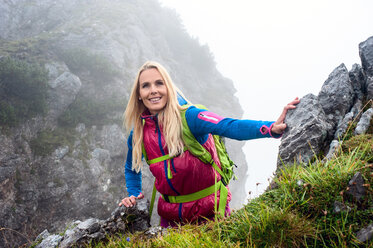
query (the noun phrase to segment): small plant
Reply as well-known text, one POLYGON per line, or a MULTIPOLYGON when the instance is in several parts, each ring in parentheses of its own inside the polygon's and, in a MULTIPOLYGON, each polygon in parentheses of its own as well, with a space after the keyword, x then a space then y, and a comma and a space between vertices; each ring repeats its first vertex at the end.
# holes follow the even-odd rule
POLYGON ((344 152, 347 152, 352 151, 358 148, 358 152, 359 152, 362 159, 368 162, 373 162, 373 134, 363 134, 365 135, 360 135, 351 137, 351 138, 343 143, 342 148, 344 152))
POLYGON ((103 81, 110 81, 115 77, 120 75, 119 71, 115 69, 113 65, 107 58, 102 55, 90 53, 87 49, 77 48, 73 48, 60 51, 59 55, 64 61, 72 72, 79 75, 82 74, 90 74, 91 78, 94 82, 99 83, 103 81))
POLYGON ((117 111, 121 112, 123 108, 124 104, 122 101, 117 98, 113 97, 105 102, 101 102, 81 95, 78 95, 76 99, 63 114, 59 117, 58 121, 61 126, 68 127, 75 127, 79 123, 84 123, 88 126, 96 125, 100 126, 105 124, 111 121, 115 121, 120 122, 120 120, 114 120, 109 117, 113 112, 117 111))
POLYGON ((50 154, 58 148, 58 147, 67 145, 71 147, 72 147, 73 142, 75 139, 75 134, 73 130, 60 128, 55 130, 54 131, 50 130, 43 131, 38 133, 38 136, 34 139, 30 141, 30 146, 34 154, 38 156, 46 156, 50 154))
POLYGON ((5 126, 12 127, 25 120, 40 114, 42 115, 46 113, 47 109, 46 101, 47 95, 47 80, 48 78, 46 70, 36 63, 30 63, 20 60, 18 60, 9 57, 0 60, 0 125, 5 126))

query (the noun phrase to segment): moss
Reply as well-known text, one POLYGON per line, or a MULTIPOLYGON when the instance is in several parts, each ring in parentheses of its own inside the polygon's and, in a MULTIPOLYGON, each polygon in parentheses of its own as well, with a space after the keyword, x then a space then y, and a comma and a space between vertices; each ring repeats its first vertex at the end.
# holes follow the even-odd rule
POLYGON ((63 114, 58 118, 59 125, 66 127, 75 127, 79 123, 83 123, 90 127, 94 125, 97 126, 101 126, 112 122, 116 122, 120 123, 120 120, 116 120, 111 117, 113 112, 118 111, 122 111, 124 104, 124 100, 114 96, 109 99, 105 101, 97 101, 79 94, 75 100, 63 114))
POLYGON ((2 56, 6 57, 11 56, 16 58, 30 61, 31 60, 37 61, 40 63, 45 63, 51 55, 48 52, 53 41, 56 37, 52 38, 52 36, 46 33, 35 37, 28 38, 21 40, 6 40, 0 39, 0 57, 2 56))
POLYGON ((21 174, 19 170, 17 169, 16 168, 15 181, 15 187, 18 188, 21 186, 22 180, 21 174))
POLYGON ((71 129, 63 128, 58 128, 55 130, 46 130, 38 133, 37 137, 30 141, 30 145, 31 149, 35 155, 44 157, 50 154, 54 151, 61 146, 67 146, 72 147, 75 139, 75 130, 71 129))
POLYGON ((89 168, 89 166, 87 160, 91 159, 92 157, 92 156, 90 151, 89 140, 91 137, 91 135, 89 133, 88 135, 81 139, 80 138, 80 142, 77 156, 76 157, 80 160, 81 160, 83 165, 85 168, 89 168))
POLYGON ((373 162, 373 134, 362 134, 364 135, 359 135, 351 137, 349 140, 345 141, 342 145, 342 149, 344 152, 355 151, 353 150, 358 150, 359 154, 360 155, 362 160, 364 160, 368 162, 373 162))
POLYGON ((120 73, 108 59, 102 55, 98 54, 94 54, 86 49, 80 48, 73 48, 69 49, 64 49, 59 51, 58 55, 67 65, 71 71, 79 76, 89 73, 91 81, 97 84, 101 83, 103 81, 109 81, 118 76, 120 76, 120 73))
POLYGON ((36 62, 29 62, 8 57, 0 60, 0 126, 4 126, 13 127, 25 120, 29 119, 39 114, 45 114, 47 111, 46 97, 47 99, 47 82, 48 78, 47 71, 36 62))
POLYGON ((373 134, 373 118, 371 118, 370 124, 368 129, 366 133, 369 134, 373 134))
POLYGON ((54 177, 53 182, 56 186, 57 187, 61 187, 65 184, 64 183, 61 179, 57 177, 58 178, 55 178, 54 177))

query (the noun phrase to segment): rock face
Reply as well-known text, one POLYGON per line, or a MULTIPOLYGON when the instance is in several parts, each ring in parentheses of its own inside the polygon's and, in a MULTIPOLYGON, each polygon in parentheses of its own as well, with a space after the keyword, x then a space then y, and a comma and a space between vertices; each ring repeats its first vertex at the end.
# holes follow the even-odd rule
POLYGON ((297 107, 294 111, 289 111, 289 113, 286 117, 286 121, 289 131, 285 132, 282 139, 279 151, 279 164, 297 162, 305 163, 311 160, 314 155, 314 151, 319 151, 323 149, 323 145, 330 134, 329 134, 332 129, 332 125, 328 121, 327 117, 320 104, 316 96, 310 94, 303 97, 297 107), (291 149, 295 147, 298 149, 291 149))
POLYGON ((104 241, 109 235, 113 235, 119 233, 124 233, 140 231, 146 231, 150 226, 150 222, 148 208, 149 210, 149 202, 143 199, 137 201, 137 203, 134 207, 128 208, 122 206, 115 209, 111 214, 109 218, 105 220, 101 220, 93 218, 90 218, 84 221, 74 221, 66 231, 62 234, 49 234, 48 230, 44 230, 35 240, 35 248, 52 248, 57 247, 61 248, 76 247, 85 247, 91 243, 96 243, 100 241, 104 241))
POLYGON ((372 50, 373 44, 373 37, 370 37, 365 41, 359 44, 359 54, 361 58, 362 66, 363 69, 366 77, 365 88, 367 94, 367 98, 369 99, 373 99, 373 48, 372 50))
MULTIPOLYGON (((0 226, 13 230, 0 233, 0 247, 20 246, 28 241, 25 237, 32 239, 43 230, 59 231, 75 219, 102 218, 109 215, 125 195, 124 163, 126 152, 126 134, 121 126, 122 116, 136 72, 146 60, 156 60, 168 69, 174 81, 191 102, 202 104, 223 116, 238 118, 242 117, 242 110, 236 97, 232 81, 224 77, 217 71, 213 57, 208 48, 201 45, 187 34, 175 12, 161 7, 158 1, 108 0, 87 1, 65 0, 58 1, 50 0, 40 1, 15 0, 0 2, 0 59, 8 57, 28 61, 39 61, 48 70, 48 112, 43 116, 39 115, 20 124, 9 128, 0 127, 0 226)), ((247 168, 241 143, 226 141, 230 155, 238 166, 237 174, 246 175, 247 168)), ((244 176, 230 185, 233 196, 232 207, 238 206, 245 201, 244 176)), ((154 179, 145 165, 143 172, 143 193, 150 199, 154 179)))
POLYGON ((287 115, 285 121, 288 127, 283 136, 279 151, 278 166, 293 164, 294 162, 308 164, 317 155, 324 154, 326 159, 330 159, 339 146, 342 139, 352 121, 357 121, 361 118, 357 125, 356 134, 361 134, 366 132, 370 125, 373 111, 369 109, 362 114, 363 108, 363 101, 368 102, 372 99, 373 57, 373 36, 359 45, 359 51, 362 63, 362 66, 355 64, 349 73, 343 63, 339 66, 329 75, 317 97, 311 94, 304 96, 295 110, 290 110, 287 115))

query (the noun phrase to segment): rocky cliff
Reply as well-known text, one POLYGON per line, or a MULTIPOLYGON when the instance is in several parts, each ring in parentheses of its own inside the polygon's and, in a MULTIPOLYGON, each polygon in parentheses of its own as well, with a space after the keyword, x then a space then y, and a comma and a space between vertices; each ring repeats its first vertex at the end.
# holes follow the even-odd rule
MULTIPOLYGON (((120 199, 126 195, 124 184, 123 163, 126 153, 126 135, 121 126, 122 116, 137 69, 147 60, 155 60, 166 66, 176 84, 192 102, 203 104, 221 115, 239 118, 242 113, 232 82, 217 71, 213 57, 207 46, 202 46, 187 34, 176 12, 161 7, 157 0, 136 1, 132 0, 78 0, 45 1, 12 0, 0 2, 0 58, 4 65, 12 64, 16 75, 32 75, 28 66, 35 63, 43 68, 38 71, 46 74, 45 97, 32 95, 30 90, 14 87, 11 96, 4 82, 0 81, 0 115, 2 119, 0 130, 0 247, 24 244, 46 228, 52 232, 61 230, 74 219, 105 218, 115 209, 120 199), (37 99, 44 110, 36 114, 31 111, 37 99), (19 97, 21 92, 31 98, 29 102, 19 97)), ((232 158, 239 166, 238 175, 245 175, 247 170, 240 143, 232 145, 228 140, 228 148, 232 158)), ((230 184, 234 195, 233 207, 245 200, 244 183, 245 177, 241 176, 240 180, 230 184)), ((143 186, 145 194, 149 198, 153 182, 148 170, 144 170, 143 186)))
POLYGON ((355 63, 349 72, 344 64, 342 64, 333 70, 323 85, 318 95, 309 94, 303 97, 297 108, 288 112, 285 121, 288 127, 282 138, 279 150, 278 166, 284 166, 295 163, 301 163, 306 165, 311 162, 317 157, 323 156, 327 159, 330 159, 343 141, 347 131, 354 130, 355 134, 361 134, 366 133, 369 128, 372 128, 373 104, 373 37, 371 37, 359 44, 359 53, 361 60, 361 65, 355 63))
MULTIPOLYGON (((343 63, 332 71, 318 95, 309 94, 303 97, 296 109, 289 111, 286 117, 287 128, 283 136, 279 151, 278 169, 282 169, 264 194, 233 214, 227 221, 229 228, 241 220, 237 216, 245 216, 243 220, 246 224, 249 213, 244 211, 253 211, 253 205, 266 205, 270 209, 276 209, 276 202, 284 209, 290 209, 292 215, 301 213, 315 226, 319 223, 326 228, 312 231, 313 246, 328 246, 323 238, 336 246, 342 244, 349 246, 357 244, 368 247, 373 237, 373 226, 371 219, 372 200, 369 178, 372 174, 372 158, 373 108, 372 95, 373 36, 358 45, 363 66, 355 64, 349 72, 343 63), (347 171, 342 167, 349 168, 350 175, 347 181, 329 181, 334 177, 339 177, 347 171), (351 154, 357 153, 356 146, 364 150, 361 154, 343 159, 343 150, 352 150, 351 154), (364 167, 358 169, 353 165, 363 162, 364 167), (299 171, 305 169, 313 168, 303 175, 299 171), (282 197, 289 198, 288 207, 282 197), (291 195, 290 190, 294 193, 298 191, 298 196, 291 195), (352 234, 352 239, 342 240, 352 234), (268 199, 263 202, 257 199, 268 199), (282 166, 290 166, 288 170, 282 166), (344 221, 343 227, 338 225, 344 221), (275 191, 281 189, 281 194, 275 191), (344 226, 349 226, 348 231, 344 226), (295 163, 297 167, 291 167, 295 163)), ((155 227, 149 228, 148 202, 139 199, 139 204, 131 208, 119 207, 105 220, 91 218, 83 221, 76 221, 71 225, 66 227, 66 232, 61 234, 50 234, 47 229, 41 233, 35 241, 37 248, 61 247, 85 247, 88 243, 111 242, 111 245, 123 245, 123 240, 108 241, 106 237, 119 232, 129 236, 129 232, 137 231, 141 237, 141 246, 151 247, 155 243, 143 241, 152 238, 164 239, 166 231, 155 227)), ((270 236, 275 232, 288 232, 293 246, 303 246, 295 243, 297 233, 301 234, 301 240, 307 240, 307 235, 296 228, 296 232, 289 231, 287 220, 272 220, 267 216, 271 214, 265 211, 252 214, 251 222, 263 218, 267 226, 275 225, 270 231, 266 230, 265 237, 270 236)), ((245 233, 240 231, 241 240, 246 241, 255 233, 261 246, 273 242, 276 238, 264 241, 258 232, 245 233)), ((243 230, 235 227, 229 230, 228 239, 234 236, 234 230, 243 230)), ((278 246, 284 246, 284 240, 282 234, 278 246)), ((218 224, 219 233, 223 224, 224 220, 218 224)), ((276 217, 289 210, 281 210, 276 217)), ((297 222, 304 226, 304 222, 300 218, 297 222)), ((251 230, 245 224, 242 229, 251 230)), ((184 236, 200 235, 188 233, 184 236)), ((293 217, 290 223, 295 223, 293 217)))

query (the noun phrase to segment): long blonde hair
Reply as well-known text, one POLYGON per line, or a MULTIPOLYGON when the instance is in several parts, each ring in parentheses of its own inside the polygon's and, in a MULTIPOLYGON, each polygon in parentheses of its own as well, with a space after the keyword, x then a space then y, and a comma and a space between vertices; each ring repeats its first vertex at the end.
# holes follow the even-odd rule
POLYGON ((162 127, 165 140, 168 150, 170 156, 175 156, 183 153, 184 145, 182 141, 182 123, 180 113, 181 107, 178 102, 177 97, 177 92, 183 96, 181 93, 173 83, 167 71, 163 66, 156 62, 149 61, 142 65, 137 74, 132 88, 131 93, 124 115, 124 120, 123 124, 128 133, 133 129, 132 146, 132 168, 138 172, 142 169, 142 153, 143 131, 143 123, 140 115, 147 109, 141 100, 139 100, 140 95, 139 92, 139 78, 142 72, 148 69, 157 69, 164 81, 168 95, 168 100, 163 110, 158 113, 158 120, 161 127, 162 127))

